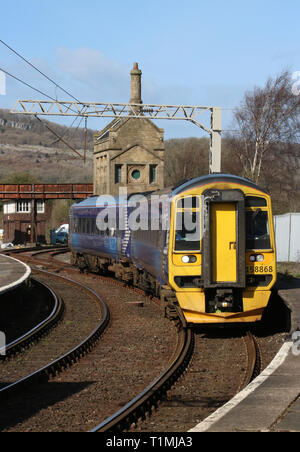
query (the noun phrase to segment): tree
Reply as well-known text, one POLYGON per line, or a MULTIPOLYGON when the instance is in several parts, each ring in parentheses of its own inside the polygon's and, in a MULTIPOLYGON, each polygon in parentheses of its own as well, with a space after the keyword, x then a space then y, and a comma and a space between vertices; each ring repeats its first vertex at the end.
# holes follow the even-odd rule
POLYGON ((255 87, 253 91, 246 93, 243 101, 240 107, 236 109, 234 116, 239 128, 238 134, 231 140, 236 154, 242 165, 244 174, 247 177, 258 183, 261 177, 263 164, 267 155, 277 143, 295 143, 299 140, 300 134, 300 114, 300 96, 295 96, 292 89, 293 82, 291 74, 287 71, 284 71, 274 79, 269 78, 264 88, 255 87))
POLYGON ((206 138, 182 138, 180 139, 170 139, 165 142, 165 185, 168 186, 172 185, 182 180, 200 176, 204 174, 207 174, 209 165, 208 163, 209 155, 209 140, 206 138))
POLYGON ((40 182, 38 178, 27 172, 13 172, 2 177, 1 180, 2 183, 11 184, 29 184, 38 183, 40 182))

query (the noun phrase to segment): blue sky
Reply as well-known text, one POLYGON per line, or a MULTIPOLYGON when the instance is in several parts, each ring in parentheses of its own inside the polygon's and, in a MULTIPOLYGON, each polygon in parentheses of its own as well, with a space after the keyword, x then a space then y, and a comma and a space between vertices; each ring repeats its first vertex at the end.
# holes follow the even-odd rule
MULTIPOLYGON (((300 71, 300 46, 299 31, 300 5, 299 0, 229 1, 187 0, 154 0, 150 2, 133 0, 115 0, 111 2, 99 0, 25 0, 15 0, 11 2, 2 2, 0 38, 20 53, 75 96, 84 101, 100 101, 129 102, 129 74, 133 62, 138 62, 143 73, 142 98, 144 103, 154 103, 214 105, 223 107, 223 125, 225 129, 232 128, 232 109, 240 103, 245 92, 256 86, 263 86, 269 76, 274 76, 286 68, 292 71, 300 71)), ((66 96, 0 44, 0 66, 50 95, 66 101, 66 96)), ((11 108, 18 98, 37 99, 40 95, 7 77, 6 96, 0 95, 0 108, 11 108)), ((185 136, 201 136, 201 131, 193 125, 161 120, 157 125, 166 129, 166 138, 185 136)), ((106 120, 93 120, 87 125, 95 129, 100 129, 106 125, 106 120)))

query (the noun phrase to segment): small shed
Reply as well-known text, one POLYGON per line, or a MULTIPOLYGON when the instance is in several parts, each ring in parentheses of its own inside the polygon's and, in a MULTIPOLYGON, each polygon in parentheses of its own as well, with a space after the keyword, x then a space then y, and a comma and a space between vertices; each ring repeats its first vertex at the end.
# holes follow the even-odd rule
POLYGON ((274 223, 276 242, 277 262, 300 262, 300 213, 288 213, 286 214, 274 216, 274 223))

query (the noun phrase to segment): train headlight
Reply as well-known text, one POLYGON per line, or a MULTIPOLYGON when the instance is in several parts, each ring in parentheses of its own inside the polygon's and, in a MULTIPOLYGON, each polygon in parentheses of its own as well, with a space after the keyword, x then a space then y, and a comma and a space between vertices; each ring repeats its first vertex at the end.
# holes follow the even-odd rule
POLYGON ((255 255, 250 255, 249 260, 252 262, 263 262, 264 260, 264 256, 262 254, 259 254, 255 255))
POLYGON ((264 256, 261 254, 260 254, 256 256, 256 261, 259 262, 263 262, 264 260, 264 256))
POLYGON ((197 257, 194 255, 185 255, 184 257, 183 255, 181 259, 183 263, 193 263, 197 262, 197 257))

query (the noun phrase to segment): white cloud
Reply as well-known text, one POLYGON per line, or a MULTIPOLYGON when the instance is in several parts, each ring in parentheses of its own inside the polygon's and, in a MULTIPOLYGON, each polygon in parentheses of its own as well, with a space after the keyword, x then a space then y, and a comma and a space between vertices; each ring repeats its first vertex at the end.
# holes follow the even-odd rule
MULTIPOLYGON (((84 47, 75 49, 69 49, 61 46, 57 51, 58 68, 70 79, 70 84, 76 82, 80 84, 84 94, 89 96, 91 101, 121 101, 125 102, 129 100, 129 73, 128 68, 113 60, 100 51, 84 47)), ((81 98, 80 94, 76 95, 81 98)))

